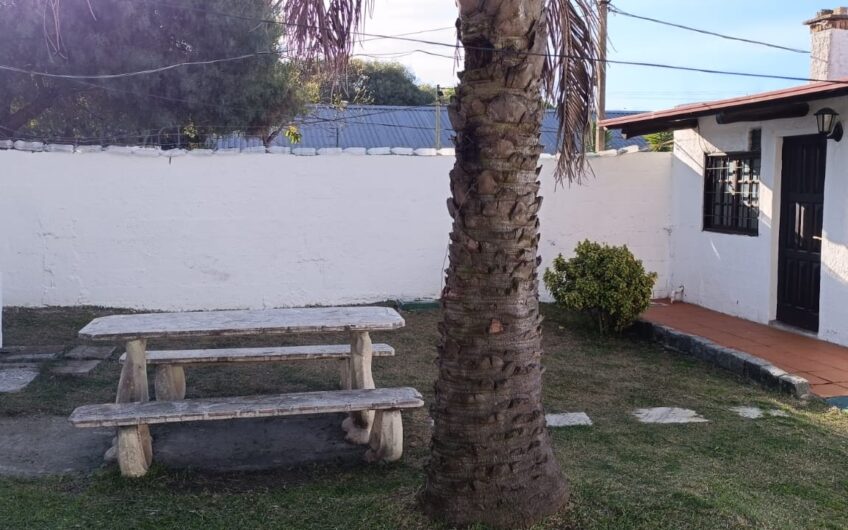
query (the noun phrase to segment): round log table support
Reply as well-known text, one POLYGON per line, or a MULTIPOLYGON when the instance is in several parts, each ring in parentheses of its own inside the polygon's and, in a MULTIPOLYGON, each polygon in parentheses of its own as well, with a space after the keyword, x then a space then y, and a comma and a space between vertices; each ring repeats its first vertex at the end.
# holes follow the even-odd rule
POLYGON ((369 449, 365 455, 365 460, 369 462, 383 461, 388 462, 398 461, 402 456, 403 450, 403 430, 400 410, 382 410, 376 412, 369 442, 369 449))
MULTIPOLYGON (((116 403, 139 402, 149 401, 146 354, 146 339, 136 339, 127 341, 126 348, 126 360, 123 366, 119 381, 116 399, 116 403)), ((152 461, 152 441, 148 426, 143 424, 132 427, 122 427, 118 429, 117 444, 117 459, 123 475, 135 477, 144 475, 152 461)))
POLYGON ((122 476, 130 477, 140 477, 146 474, 151 463, 152 455, 149 444, 150 436, 146 425, 138 425, 140 426, 118 427, 118 434, 117 457, 122 476))
MULTIPOLYGON (((353 332, 351 344, 350 373, 350 380, 352 389, 374 389, 375 387, 371 369, 373 352, 371 339, 368 332, 353 332)), ((343 422, 342 427, 345 432, 347 441, 358 444, 365 444, 369 443, 371 429, 374 419, 374 410, 352 412, 343 422)))
POLYGON ((169 401, 184 400, 186 392, 186 385, 185 372, 183 367, 179 365, 158 365, 155 370, 154 385, 156 399, 159 401, 169 401))

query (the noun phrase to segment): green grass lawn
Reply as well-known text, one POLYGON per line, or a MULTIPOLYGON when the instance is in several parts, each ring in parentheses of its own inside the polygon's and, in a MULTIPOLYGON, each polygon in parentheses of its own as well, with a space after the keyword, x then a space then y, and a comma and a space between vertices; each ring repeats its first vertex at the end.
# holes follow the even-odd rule
MULTIPOLYGON (((538 528, 623 529, 848 528, 848 416, 817 402, 804 403, 751 385, 726 372, 631 337, 601 338, 581 330, 565 315, 548 306, 545 328, 545 401, 547 412, 587 411, 596 425, 554 430, 555 451, 572 484, 572 501, 568 508, 538 528), (677 406, 695 409, 711 422, 685 425, 641 425, 630 414, 631 409, 647 406, 677 406), (790 416, 745 420, 726 409, 739 404, 784 409, 790 416)), ((123 480, 113 467, 89 475, 34 480, 0 479, 0 528, 339 528, 350 529, 439 528, 417 509, 415 498, 422 484, 428 441, 427 415, 424 409, 405 414, 406 452, 401 463, 377 466, 311 467, 305 469, 214 475, 155 468, 140 480, 123 480)), ((302 364, 204 368, 188 371, 188 397, 335 388, 336 365, 302 364)), ((413 385, 431 400, 438 311, 405 312, 406 329, 374 335, 374 340, 393 344, 399 355, 375 360, 374 373, 378 386, 413 385)), ((119 371, 115 361, 102 364, 90 377, 80 379, 43 374, 19 395, 0 395, 0 415, 67 414, 77 405, 112 401, 119 371)), ((7 344, 72 344, 76 331, 94 316, 115 312, 89 309, 7 310, 4 314, 7 344)), ((340 338, 308 336, 291 343, 336 340, 340 338)), ((250 341, 216 341, 220 345, 251 345, 250 341)), ((152 348, 186 345, 171 342, 150 344, 152 348)))

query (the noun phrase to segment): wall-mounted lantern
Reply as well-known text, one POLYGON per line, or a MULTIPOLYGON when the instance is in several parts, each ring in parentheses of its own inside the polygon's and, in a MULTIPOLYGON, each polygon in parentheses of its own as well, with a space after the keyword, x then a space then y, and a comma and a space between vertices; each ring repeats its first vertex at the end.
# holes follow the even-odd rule
POLYGON ((838 142, 842 139, 843 133, 843 126, 838 120, 839 115, 835 110, 826 107, 819 110, 815 114, 819 134, 826 136, 827 139, 832 139, 838 142))

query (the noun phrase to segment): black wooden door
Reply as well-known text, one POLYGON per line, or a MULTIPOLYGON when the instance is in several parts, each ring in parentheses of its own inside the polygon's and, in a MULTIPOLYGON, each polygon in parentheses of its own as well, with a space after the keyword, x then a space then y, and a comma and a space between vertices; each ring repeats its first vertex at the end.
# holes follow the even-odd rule
POLYGON ((778 266, 778 282, 777 319, 785 323, 813 331, 818 331, 821 266, 821 246, 826 158, 826 139, 819 135, 785 137, 783 151, 778 266))

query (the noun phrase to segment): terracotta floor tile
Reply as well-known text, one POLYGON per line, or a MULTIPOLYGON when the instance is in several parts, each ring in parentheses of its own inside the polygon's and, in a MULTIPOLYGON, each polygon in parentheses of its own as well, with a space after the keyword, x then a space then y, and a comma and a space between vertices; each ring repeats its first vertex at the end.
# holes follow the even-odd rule
POLYGON ((848 360, 834 356, 830 358, 820 358, 819 362, 828 366, 830 366, 839 370, 848 370, 848 360))
POLYGON ((732 343, 734 348, 745 350, 752 349, 763 350, 767 350, 768 346, 764 345, 748 339, 742 338, 736 335, 730 334, 732 338, 730 339, 732 343))
POLYGON ((797 375, 804 378, 812 385, 818 385, 832 383, 832 381, 827 380, 812 373, 804 372, 793 372, 797 375))
POLYGON ((782 362, 796 370, 810 373, 817 372, 824 372, 833 370, 833 368, 823 363, 802 358, 797 358, 793 359, 789 359, 782 362))
POLYGON ((813 393, 821 397, 826 398, 840 396, 848 396, 848 386, 843 386, 833 383, 827 384, 811 385, 811 389, 813 393))
POLYGON ((840 383, 838 384, 848 383, 848 371, 844 370, 835 370, 814 371, 810 373, 821 378, 833 383, 840 383))
POLYGON ((815 393, 824 397, 848 396, 848 348, 819 340, 815 338, 730 316, 690 304, 679 303, 652 306, 644 315, 645 319, 688 333, 703 337, 723 346, 740 350, 762 358, 789 372, 796 373, 809 380, 815 393))
POLYGON ((748 339, 763 346, 771 348, 778 346, 782 343, 782 339, 778 338, 753 337, 748 339))

